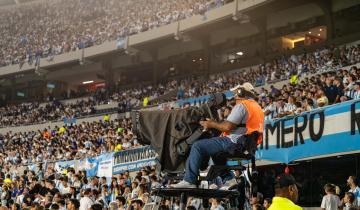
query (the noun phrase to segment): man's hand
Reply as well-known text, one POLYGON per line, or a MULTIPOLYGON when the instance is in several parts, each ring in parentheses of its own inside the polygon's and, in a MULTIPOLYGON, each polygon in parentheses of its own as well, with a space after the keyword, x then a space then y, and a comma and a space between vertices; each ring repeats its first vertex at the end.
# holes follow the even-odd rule
POLYGON ((200 121, 200 125, 205 129, 214 128, 212 127, 215 121, 214 121, 210 119, 206 119, 206 121, 200 121))

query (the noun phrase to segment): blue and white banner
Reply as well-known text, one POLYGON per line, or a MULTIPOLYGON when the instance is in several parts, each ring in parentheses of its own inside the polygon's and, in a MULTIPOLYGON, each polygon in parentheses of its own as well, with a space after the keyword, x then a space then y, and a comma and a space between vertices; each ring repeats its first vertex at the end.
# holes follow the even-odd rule
POLYGON ((145 146, 143 147, 142 147, 130 150, 121 151, 114 154, 114 159, 113 174, 117 174, 122 173, 126 171, 136 171, 146 166, 149 166, 156 165, 156 161, 157 155, 154 150, 149 147, 151 146, 145 146))
POLYGON ((97 175, 98 168, 99 162, 97 157, 95 158, 86 158, 82 160, 79 161, 78 166, 76 169, 79 171, 83 171, 85 170, 88 177, 92 177, 97 175))
POLYGON ((55 163, 55 171, 58 173, 62 174, 66 172, 66 169, 70 167, 75 168, 75 160, 71 160, 69 161, 60 161, 55 163))
POLYGON ((118 164, 113 166, 113 175, 123 173, 127 171, 131 172, 133 171, 137 171, 144 167, 149 166, 157 165, 156 164, 156 159, 154 158, 150 158, 152 159, 145 159, 137 161, 126 163, 118 164))
POLYGON ((300 159, 346 152, 360 151, 360 100, 356 101, 351 101, 336 105, 331 106, 324 108, 320 108, 313 111, 296 116, 289 117, 278 120, 266 122, 263 141, 262 145, 260 145, 256 155, 257 159, 262 159, 285 163, 300 159))
POLYGON ((115 153, 111 152, 113 153, 106 153, 99 156, 97 160, 98 162, 97 172, 97 176, 102 177, 112 177, 113 161, 113 154, 115 153))

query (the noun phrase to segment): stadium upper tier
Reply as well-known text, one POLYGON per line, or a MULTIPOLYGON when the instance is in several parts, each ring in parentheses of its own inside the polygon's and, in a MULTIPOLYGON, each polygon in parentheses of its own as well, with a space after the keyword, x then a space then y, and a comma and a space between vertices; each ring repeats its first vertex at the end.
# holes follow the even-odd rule
POLYGON ((211 0, 189 0, 185 1, 163 0, 118 0, 120 1, 110 0, 101 1, 93 0, 88 1, 76 0, 53 0, 51 1, 38 1, 27 4, 8 7, 0 7, 0 66, 4 66, 13 64, 32 63, 38 62, 37 60, 45 57, 50 58, 56 55, 73 51, 115 40, 121 37, 125 37, 152 29, 199 14, 202 14, 211 9, 222 5, 226 2, 222 0, 209 1, 211 0))
MULTIPOLYGON (((358 63, 360 62, 360 49, 358 45, 354 46, 321 49, 311 53, 305 53, 298 56, 282 57, 273 61, 243 70, 232 73, 227 73, 212 75, 208 79, 191 77, 183 79, 179 81, 171 81, 165 84, 158 84, 156 88, 151 86, 118 91, 109 96, 105 89, 95 92, 89 101, 77 101, 73 104, 66 104, 56 101, 50 102, 41 106, 37 103, 22 104, 15 106, 8 106, 0 108, 1 114, 0 126, 15 126, 61 120, 65 117, 71 118, 85 116, 95 113, 94 105, 105 104, 111 101, 116 103, 115 107, 119 105, 121 112, 129 111, 135 107, 141 107, 145 97, 149 97, 150 101, 172 90, 177 90, 177 98, 172 100, 191 98, 202 96, 214 92, 220 92, 228 90, 233 87, 244 82, 250 82, 257 86, 290 79, 293 74, 300 78, 308 75, 336 69, 358 63)), ((314 93, 309 97, 314 100, 318 100, 318 94, 314 93)), ((351 82, 356 82, 360 78, 355 74, 351 82)), ((297 92, 305 91, 304 83, 297 92)), ((343 92, 348 90, 343 84, 341 88, 343 92)), ((355 97, 349 93, 348 98, 343 100, 351 99, 355 97)), ((324 87, 316 86, 314 90, 319 90, 324 87)), ((262 89, 262 94, 269 94, 262 89)), ((340 97, 335 101, 340 103, 340 97)), ((335 103, 332 98, 329 103, 335 103)), ((282 96, 288 98, 289 94, 282 96)), ((347 83, 352 87, 354 85, 347 83)))
POLYGON ((336 88, 339 92, 335 94, 332 89, 329 93, 325 91, 328 84, 320 84, 326 81, 320 75, 314 76, 314 74, 328 72, 335 70, 339 70, 346 66, 360 63, 360 47, 356 45, 320 49, 296 56, 284 57, 260 65, 230 73, 225 73, 214 75, 210 75, 210 78, 190 77, 176 81, 174 80, 164 84, 159 84, 155 87, 151 86, 125 90, 120 90, 111 95, 107 94, 106 88, 95 92, 88 102, 82 101, 78 101, 73 104, 67 104, 56 101, 51 102, 42 105, 31 103, 14 106, 7 106, 0 109, 0 126, 18 126, 27 124, 42 123, 49 121, 61 120, 65 117, 69 118, 85 116, 95 112, 94 106, 100 104, 106 104, 111 100, 115 107, 119 107, 119 112, 124 112, 129 111, 135 107, 140 108, 143 104, 144 97, 149 97, 150 101, 170 91, 177 91, 177 98, 171 98, 172 104, 176 103, 176 100, 199 97, 214 92, 221 92, 226 91, 235 86, 244 82, 250 82, 257 86, 268 84, 274 84, 275 87, 277 81, 289 81, 295 74, 297 86, 276 89, 266 90, 263 88, 259 89, 263 99, 260 103, 269 103, 270 97, 272 101, 281 100, 279 101, 286 102, 290 96, 298 97, 291 106, 291 109, 300 109, 295 112, 298 113, 309 109, 309 107, 302 109, 304 104, 308 104, 310 99, 311 108, 318 107, 317 101, 325 95, 327 99, 320 99, 321 106, 340 102, 360 97, 360 93, 356 95, 355 84, 360 79, 358 71, 355 65, 350 72, 338 71, 325 76, 330 78, 330 86, 336 88), (300 102, 297 106, 295 102, 300 102), (302 78, 303 82, 299 83, 302 78))

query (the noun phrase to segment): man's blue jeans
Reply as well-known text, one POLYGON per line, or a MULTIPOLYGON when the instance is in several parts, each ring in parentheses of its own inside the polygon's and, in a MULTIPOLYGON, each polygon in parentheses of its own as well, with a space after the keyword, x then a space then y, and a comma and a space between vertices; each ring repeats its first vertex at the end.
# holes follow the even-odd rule
MULTIPOLYGON (((192 145, 189 157, 187 161, 185 175, 184 180, 191 183, 195 184, 196 181, 199 174, 200 167, 204 160, 209 160, 210 157, 213 157, 218 154, 224 152, 231 152, 243 145, 244 139, 246 138, 240 138, 236 144, 231 141, 228 137, 214 137, 209 139, 204 139, 197 141, 192 145)), ((217 165, 225 165, 227 160, 217 160, 213 158, 214 164, 217 165)))

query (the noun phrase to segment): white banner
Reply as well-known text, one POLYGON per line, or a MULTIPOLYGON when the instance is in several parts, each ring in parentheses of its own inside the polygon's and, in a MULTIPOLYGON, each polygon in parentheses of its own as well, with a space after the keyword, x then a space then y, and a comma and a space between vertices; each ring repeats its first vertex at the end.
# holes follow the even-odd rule
POLYGON ((100 177, 112 177, 113 165, 113 153, 105 153, 107 154, 100 155, 98 158, 99 166, 98 164, 97 176, 100 177))

